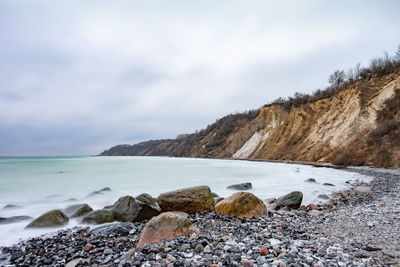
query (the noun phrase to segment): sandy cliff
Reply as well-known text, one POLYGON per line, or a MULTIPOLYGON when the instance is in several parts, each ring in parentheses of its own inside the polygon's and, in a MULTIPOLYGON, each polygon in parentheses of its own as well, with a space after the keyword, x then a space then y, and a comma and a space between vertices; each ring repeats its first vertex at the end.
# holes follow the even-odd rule
POLYGON ((286 109, 280 104, 274 104, 265 106, 259 110, 243 114, 230 115, 221 119, 198 133, 186 136, 182 139, 150 141, 134 145, 120 145, 105 151, 101 155, 157 155, 246 159, 264 159, 287 160, 315 162, 333 162, 339 164, 352 164, 356 165, 365 164, 386 167, 400 168, 400 71, 390 74, 373 76, 366 79, 361 79, 348 84, 333 96, 309 102, 303 105, 286 109))

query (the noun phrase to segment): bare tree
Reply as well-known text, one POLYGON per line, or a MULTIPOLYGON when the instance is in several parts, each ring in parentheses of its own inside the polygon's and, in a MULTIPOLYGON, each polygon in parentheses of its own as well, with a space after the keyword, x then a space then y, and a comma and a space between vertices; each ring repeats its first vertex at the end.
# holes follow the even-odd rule
POLYGON ((346 78, 345 72, 342 70, 338 70, 329 76, 328 82, 331 84, 331 87, 336 88, 337 88, 343 85, 345 81, 345 76, 346 78))

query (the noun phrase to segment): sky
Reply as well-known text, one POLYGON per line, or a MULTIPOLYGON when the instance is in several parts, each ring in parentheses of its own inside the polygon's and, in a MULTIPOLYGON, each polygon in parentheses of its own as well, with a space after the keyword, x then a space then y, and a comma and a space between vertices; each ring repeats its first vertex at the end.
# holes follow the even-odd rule
POLYGON ((108 1, 0 0, 0 156, 95 155, 116 144, 131 144, 150 139, 175 138, 178 134, 189 133, 202 129, 224 115, 258 108, 280 97, 290 96, 297 92, 308 93, 327 86, 329 75, 338 69, 346 70, 360 62, 366 66, 372 57, 382 55, 385 50, 393 55, 400 42, 400 0, 374 1, 365 0, 249 1, 220 0, 204 1, 176 0, 162 1, 144 0, 108 1))

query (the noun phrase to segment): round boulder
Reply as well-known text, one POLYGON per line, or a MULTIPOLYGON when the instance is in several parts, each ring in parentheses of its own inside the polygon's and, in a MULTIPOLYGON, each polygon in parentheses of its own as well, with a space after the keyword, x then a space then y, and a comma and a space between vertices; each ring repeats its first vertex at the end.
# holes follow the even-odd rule
POLYGON ((241 190, 248 190, 252 189, 252 184, 249 182, 245 183, 243 183, 231 185, 227 187, 228 189, 241 190))
POLYGON ((266 214, 267 210, 265 205, 262 200, 257 197, 253 194, 248 192, 237 192, 226 198, 222 200, 215 205, 215 212, 227 215, 232 215, 240 217, 246 217, 250 218, 255 217, 259 217, 266 214))
POLYGON ((152 244, 157 243, 160 239, 164 238, 168 240, 171 240, 179 236, 183 236, 188 235, 194 233, 199 234, 199 230, 194 226, 189 219, 185 217, 172 212, 165 212, 151 219, 146 225, 140 234, 138 243, 136 248, 141 248, 145 244, 152 244))
POLYGON ((146 203, 137 200, 131 196, 124 196, 119 199, 113 206, 111 210, 114 212, 116 220, 123 222, 137 222, 149 219, 160 214, 160 210, 146 203))
POLYGON ((37 218, 26 226, 26 228, 35 228, 50 227, 54 227, 66 225, 69 221, 68 217, 65 213, 60 210, 53 210, 44 214, 37 218))
POLYGON ((68 207, 64 210, 65 213, 72 218, 80 217, 94 210, 87 204, 75 204, 77 205, 72 205, 68 207))
POLYGON ((288 207, 294 209, 298 209, 301 205, 303 199, 303 195, 302 192, 298 191, 294 191, 277 199, 276 202, 278 205, 288 207))
POLYGON ((112 211, 104 209, 99 209, 101 210, 95 210, 91 212, 83 218, 82 222, 84 223, 91 224, 99 224, 113 222, 114 220, 114 214, 112 211))
POLYGON ((162 211, 181 211, 189 213, 201 213, 207 211, 214 211, 214 201, 213 196, 209 187, 207 186, 197 186, 176 190, 161 194, 158 198, 157 201, 161 207, 162 211))

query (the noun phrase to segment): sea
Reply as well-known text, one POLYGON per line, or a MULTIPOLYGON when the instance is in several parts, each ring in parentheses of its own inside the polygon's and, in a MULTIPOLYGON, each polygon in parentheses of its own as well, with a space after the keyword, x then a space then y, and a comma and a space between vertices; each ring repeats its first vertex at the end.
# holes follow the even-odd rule
MULTIPOLYGON (((35 218, 52 209, 63 209, 71 205, 79 203, 87 203, 94 209, 100 209, 117 201, 119 197, 127 195, 136 196, 142 193, 148 193, 154 197, 164 192, 181 188, 199 185, 208 185, 212 191, 224 198, 236 192, 226 187, 233 184, 251 182, 254 188, 248 191, 263 199, 276 198, 292 191, 301 191, 304 195, 303 204, 319 203, 318 194, 329 194, 334 191, 344 189, 350 185, 345 182, 360 180, 369 181, 371 177, 338 169, 315 167, 307 165, 236 160, 203 159, 159 157, 111 157, 83 156, 81 157, 0 157, 0 217, 8 217, 22 215, 27 215, 35 218), (90 193, 108 187, 112 190, 95 195, 90 193), (14 209, 3 209, 8 204, 19 206, 14 209), (309 178, 314 178, 318 183, 304 182, 309 178), (327 186, 323 183, 330 183, 336 186, 327 186)), ((62 228, 68 228, 80 225, 82 219, 71 219, 68 225, 60 228, 42 229, 24 229, 30 220, 9 224, 0 224, 0 246, 8 246, 28 238, 45 234, 49 235, 62 228)))

